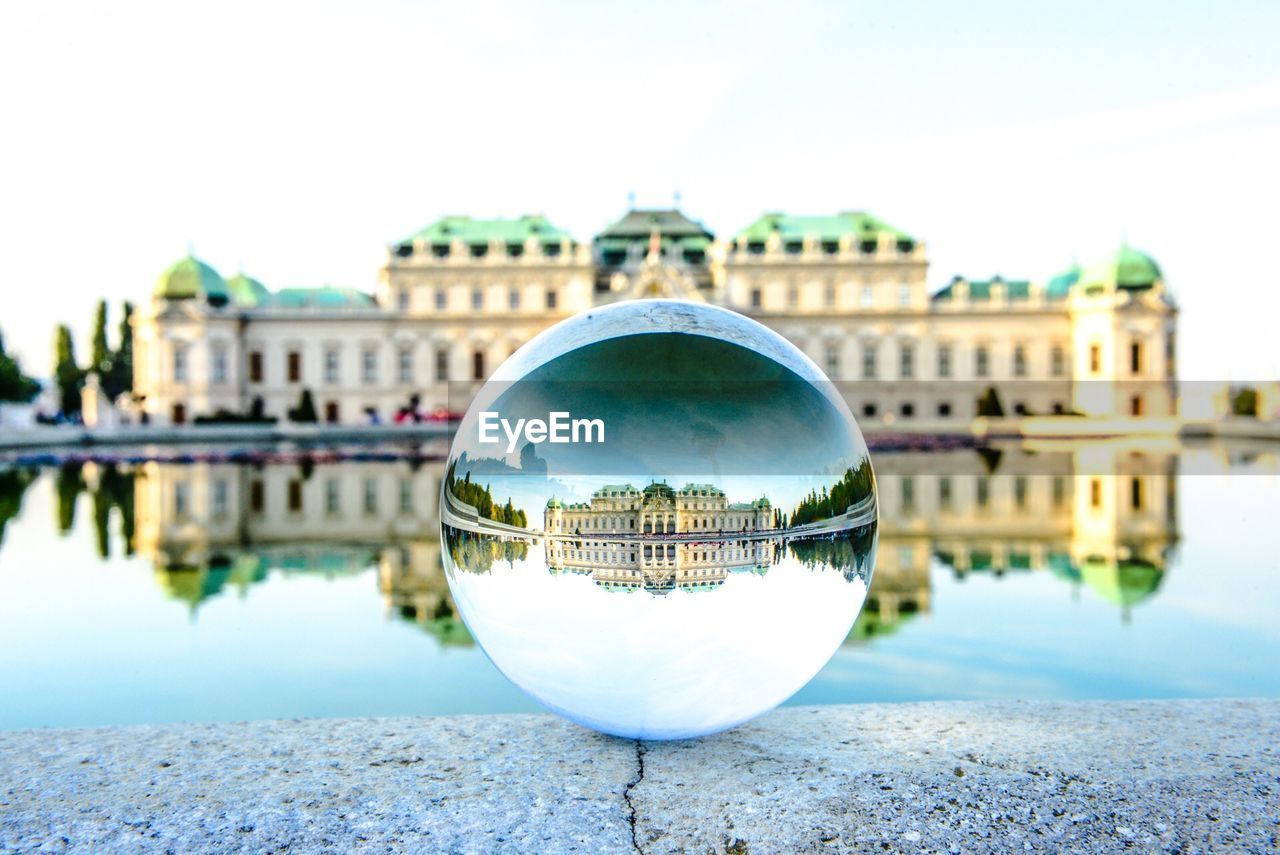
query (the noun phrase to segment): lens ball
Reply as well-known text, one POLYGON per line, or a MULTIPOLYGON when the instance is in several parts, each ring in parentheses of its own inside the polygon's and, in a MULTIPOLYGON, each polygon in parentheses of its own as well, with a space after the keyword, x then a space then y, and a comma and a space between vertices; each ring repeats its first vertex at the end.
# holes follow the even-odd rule
POLYGON ((812 361, 786 339, 742 315, 698 303, 652 300, 621 303, 579 315, 551 328, 518 350, 475 395, 454 437, 442 490, 442 539, 447 577, 462 619, 493 663, 530 696, 573 721, 617 736, 650 739, 689 738, 729 728, 767 711, 795 693, 819 671, 847 636, 865 599, 874 563, 877 525, 875 484, 866 444, 845 402, 812 361))

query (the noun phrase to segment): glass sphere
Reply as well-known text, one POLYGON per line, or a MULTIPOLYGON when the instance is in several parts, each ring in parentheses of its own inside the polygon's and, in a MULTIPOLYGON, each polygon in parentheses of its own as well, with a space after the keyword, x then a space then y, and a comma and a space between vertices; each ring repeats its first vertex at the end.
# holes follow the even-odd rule
POLYGON ((486 654, 507 677, 547 707, 581 724, 618 736, 651 739, 692 737, 732 727, 778 705, 812 679, 846 638, 865 599, 874 561, 877 525, 875 487, 866 444, 845 402, 810 359, 785 339, 741 314, 690 302, 648 300, 621 303, 575 316, 545 331, 514 354, 475 395, 455 434, 442 489, 442 536, 445 570, 459 613, 486 654))

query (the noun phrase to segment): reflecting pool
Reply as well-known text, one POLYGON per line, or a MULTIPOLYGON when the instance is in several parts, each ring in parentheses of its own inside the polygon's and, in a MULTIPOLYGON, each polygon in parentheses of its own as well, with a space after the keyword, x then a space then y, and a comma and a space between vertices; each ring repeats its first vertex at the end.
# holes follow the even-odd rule
MULTIPOLYGON (((538 707, 490 664, 461 623, 443 571, 437 507, 445 474, 442 462, 370 460, 327 463, 321 455, 259 465, 207 462, 0 468, 0 728, 288 717, 530 711, 538 707)), ((1280 463, 1275 449, 1095 442, 872 454, 879 491, 879 543, 865 608, 833 659, 788 703, 834 703, 959 698, 1128 698, 1280 695, 1280 532, 1273 519, 1280 504, 1280 463)), ((661 594, 644 588, 613 597, 730 597, 717 571, 661 594)), ((631 584, 631 577, 608 578, 609 566, 577 567, 568 555, 558 564, 570 585, 631 584)), ((728 580, 766 579, 778 565, 752 557, 751 567, 722 567, 728 580)), ((502 556, 496 572, 511 572, 521 559, 502 556)))

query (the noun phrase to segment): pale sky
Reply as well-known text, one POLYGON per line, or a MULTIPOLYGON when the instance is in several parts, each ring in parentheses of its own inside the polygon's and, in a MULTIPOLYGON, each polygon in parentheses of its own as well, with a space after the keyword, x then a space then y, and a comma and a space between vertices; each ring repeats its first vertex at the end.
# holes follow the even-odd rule
POLYGON ((1045 278, 1075 259, 1087 263, 1125 238, 1158 259, 1181 305, 1181 372, 1190 379, 1280 378, 1280 278, 1275 236, 1280 229, 1280 3, 1250 3, 688 3, 172 3, 8 2, 0 6, 0 330, 31 372, 49 372, 55 322, 73 322, 82 358, 96 298, 145 300, 158 274, 189 247, 228 277, 241 268, 272 288, 329 283, 372 289, 387 244, 448 213, 490 216, 543 212, 584 241, 626 209, 628 192, 642 205, 667 206, 679 190, 685 211, 721 234, 731 234, 768 209, 807 214, 866 209, 926 241, 931 256, 930 285, 938 288, 954 275, 1045 278))

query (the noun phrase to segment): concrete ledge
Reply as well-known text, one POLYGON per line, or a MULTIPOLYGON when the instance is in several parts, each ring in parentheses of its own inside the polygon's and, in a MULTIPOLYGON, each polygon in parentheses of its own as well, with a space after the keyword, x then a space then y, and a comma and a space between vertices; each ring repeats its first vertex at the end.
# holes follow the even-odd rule
POLYGON ((640 851, 1044 851, 1197 850, 1274 851, 1279 838, 1280 700, 1259 701, 1041 702, 942 703, 785 709, 725 734, 694 741, 638 744, 595 734, 546 715, 296 721, 0 733, 0 850, 260 851, 265 850, 640 851))

